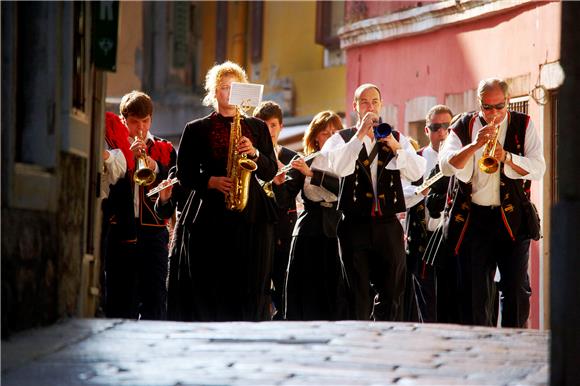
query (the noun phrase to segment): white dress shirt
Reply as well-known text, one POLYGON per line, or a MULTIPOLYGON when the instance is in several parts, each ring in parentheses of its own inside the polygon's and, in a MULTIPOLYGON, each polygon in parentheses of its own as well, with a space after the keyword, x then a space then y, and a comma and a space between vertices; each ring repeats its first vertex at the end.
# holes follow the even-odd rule
MULTIPOLYGON (((312 177, 307 176, 305 179, 303 188, 304 194, 308 199, 314 202, 322 202, 322 201, 330 203, 337 201, 337 197, 335 194, 320 186, 311 185, 311 181, 312 177)), ((328 174, 333 174, 327 170, 326 161, 320 154, 313 161, 310 167, 312 169, 324 170, 328 174)))
POLYGON ((109 154, 109 158, 104 161, 104 170, 101 176, 101 192, 100 197, 104 199, 108 197, 110 190, 110 186, 115 184, 121 177, 125 175, 127 168, 126 158, 120 149, 109 149, 107 145, 107 150, 109 154))
MULTIPOLYGON (((402 180, 403 185, 403 189, 406 207, 410 208, 425 200, 426 197, 421 193, 415 195, 415 190, 417 186, 411 184, 411 182, 406 179, 402 180)), ((434 150, 430 144, 423 149, 422 156, 426 161, 426 168, 423 177, 424 181, 427 180, 432 170, 438 163, 438 152, 434 150)), ((428 231, 434 231, 443 219, 441 215, 440 218, 434 219, 429 216, 428 210, 425 210, 425 219, 428 231)))
MULTIPOLYGON (((479 171, 478 162, 486 146, 480 147, 462 169, 455 168, 448 161, 459 152, 464 146, 457 135, 452 130, 441 148, 439 157, 441 170, 446 176, 454 175, 461 181, 467 183, 472 182, 472 203, 483 206, 500 206, 500 172, 489 174, 479 171)), ((533 123, 530 118, 525 134, 524 157, 512 153, 512 163, 526 170, 528 174, 523 176, 516 172, 508 165, 504 165, 504 173, 508 178, 517 179, 540 180, 545 172, 545 161, 543 155, 543 148, 540 136, 535 129, 533 123)), ((508 121, 507 116, 500 124, 498 140, 503 146, 505 142, 508 121)), ((474 141, 478 133, 483 126, 478 116, 474 123, 471 140, 474 141)))
MULTIPOLYGON (((340 177, 345 177, 355 172, 356 162, 363 145, 369 155, 376 141, 367 136, 361 141, 355 134, 346 144, 339 132, 335 134, 327 140, 322 149, 319 157, 323 166, 334 174, 340 177)), ((425 171, 426 160, 422 157, 416 154, 415 150, 408 140, 404 135, 400 134, 399 142, 402 148, 396 151, 396 156, 391 159, 385 168, 389 170, 399 170, 401 177, 413 181, 419 179, 425 171)), ((378 157, 375 157, 370 166, 373 189, 376 197, 377 191, 377 175, 378 157)))

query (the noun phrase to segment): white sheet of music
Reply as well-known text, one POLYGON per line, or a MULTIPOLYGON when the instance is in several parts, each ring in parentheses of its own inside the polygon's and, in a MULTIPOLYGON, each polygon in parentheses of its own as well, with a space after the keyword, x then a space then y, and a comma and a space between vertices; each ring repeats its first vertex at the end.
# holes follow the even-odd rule
POLYGON ((229 103, 230 105, 245 106, 257 106, 261 102, 263 91, 264 85, 259 84, 232 82, 230 92, 229 103))

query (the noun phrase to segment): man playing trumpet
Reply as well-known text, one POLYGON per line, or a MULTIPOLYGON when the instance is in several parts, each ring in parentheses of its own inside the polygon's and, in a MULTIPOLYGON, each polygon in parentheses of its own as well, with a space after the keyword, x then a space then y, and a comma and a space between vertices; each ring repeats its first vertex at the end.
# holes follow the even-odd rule
POLYGON ((509 96, 508 85, 503 79, 491 78, 480 81, 478 88, 480 111, 465 114, 452 125, 451 131, 440 152, 439 160, 441 169, 445 175, 454 175, 455 184, 451 192, 452 203, 446 210, 445 235, 449 246, 458 259, 460 274, 461 323, 492 326, 494 321, 493 299, 494 289, 493 279, 497 267, 501 275, 500 288, 502 295, 502 327, 524 327, 529 315, 531 289, 527 273, 530 241, 532 235, 525 206, 529 204, 530 181, 541 179, 545 169, 541 139, 528 115, 508 110, 509 96))
POLYGON ((150 186, 166 178, 169 170, 176 162, 176 153, 171 143, 153 135, 149 131, 152 122, 153 104, 148 94, 133 90, 122 98, 120 106, 121 118, 107 112, 107 124, 106 139, 109 149, 120 149, 125 159, 126 168, 116 183, 110 187, 110 193, 103 205, 104 219, 108 226, 104 251, 105 287, 105 312, 108 317, 155 319, 165 319, 167 266, 168 262, 168 232, 165 221, 154 213, 154 203, 146 194, 150 186))

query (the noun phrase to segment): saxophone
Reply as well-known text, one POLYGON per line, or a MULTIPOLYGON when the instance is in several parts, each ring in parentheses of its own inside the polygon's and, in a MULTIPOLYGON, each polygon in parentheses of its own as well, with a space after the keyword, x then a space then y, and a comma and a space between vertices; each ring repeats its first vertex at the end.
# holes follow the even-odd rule
POLYGON ((241 115, 240 110, 238 107, 231 126, 229 149, 228 153, 227 176, 232 180, 233 184, 229 192, 225 197, 226 207, 228 210, 241 212, 246 207, 249 193, 249 185, 252 172, 257 169, 257 164, 253 161, 247 158, 246 154, 240 154, 237 150, 238 143, 242 135, 241 130, 241 115))

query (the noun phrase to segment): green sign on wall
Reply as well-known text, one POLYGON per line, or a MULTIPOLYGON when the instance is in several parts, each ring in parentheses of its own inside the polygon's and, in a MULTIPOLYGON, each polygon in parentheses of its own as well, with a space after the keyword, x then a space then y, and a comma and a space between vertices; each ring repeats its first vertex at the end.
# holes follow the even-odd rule
POLYGON ((92 15, 93 23, 93 40, 92 44, 93 50, 93 61, 96 68, 112 72, 116 72, 116 59, 118 39, 119 1, 100 1, 93 3, 92 15))

